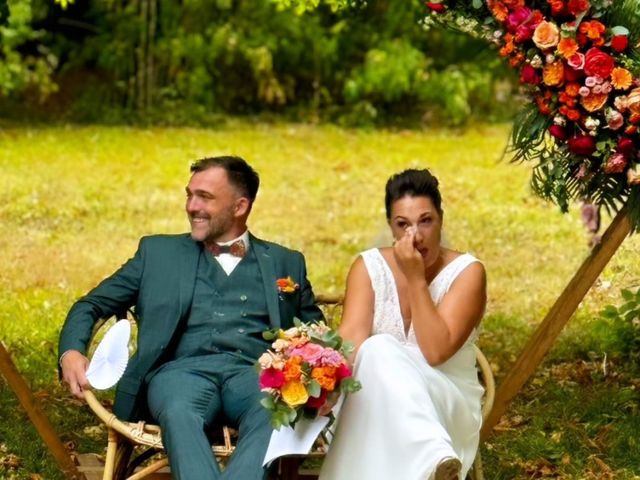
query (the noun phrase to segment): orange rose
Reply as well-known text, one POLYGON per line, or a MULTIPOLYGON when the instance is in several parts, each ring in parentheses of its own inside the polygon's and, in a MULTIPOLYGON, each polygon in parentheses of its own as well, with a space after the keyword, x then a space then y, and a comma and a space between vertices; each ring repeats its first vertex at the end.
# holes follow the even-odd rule
POLYGON ((576 53, 578 52, 579 47, 577 43, 573 38, 568 37, 566 38, 562 38, 559 42, 557 48, 558 53, 565 58, 568 59, 576 53))
POLYGON ((621 67, 617 67, 612 70, 611 75, 611 83, 616 89, 620 90, 624 90, 628 89, 631 85, 633 80, 632 74, 626 69, 621 67))
POLYGON ((550 86, 557 86, 561 85, 564 80, 564 67, 562 61, 558 61, 546 65, 543 70, 543 84, 550 86))
POLYGON ((311 373, 311 377, 319 383, 322 388, 330 392, 335 389, 336 377, 336 367, 328 366, 323 367, 317 367, 313 369, 311 373))
POLYGON ((302 357, 298 356, 294 356, 286 361, 283 371, 284 375, 286 381, 296 381, 300 379, 302 374, 301 363, 302 365, 302 357))
POLYGON ((590 112, 594 112, 601 109, 605 104, 608 98, 608 95, 603 93, 599 94, 591 93, 590 95, 581 98, 581 103, 585 110, 590 112))
POLYGON ((537 47, 542 50, 546 50, 556 46, 559 42, 559 29, 553 22, 543 21, 538 24, 533 35, 533 40, 537 47))

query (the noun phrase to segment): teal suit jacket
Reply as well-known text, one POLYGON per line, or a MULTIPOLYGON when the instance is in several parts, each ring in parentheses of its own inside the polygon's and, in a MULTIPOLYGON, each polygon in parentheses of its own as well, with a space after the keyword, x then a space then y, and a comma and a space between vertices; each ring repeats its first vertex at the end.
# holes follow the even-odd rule
MULTIPOLYGON (((195 284, 196 272, 202 246, 187 234, 143 237, 134 256, 112 275, 75 303, 69 311, 60 335, 59 355, 69 350, 77 350, 86 355, 95 322, 134 307, 138 320, 138 332, 137 349, 117 387, 113 412, 120 418, 134 420, 145 410, 144 378, 153 369, 168 360, 182 332, 190 310, 195 284)), ((256 255, 264 284, 268 311, 272 327, 290 328, 295 316, 305 322, 324 318, 316 304, 311 286, 307 278, 305 260, 301 253, 251 236, 251 245, 256 255), (294 293, 278 293, 276 279, 291 276, 300 286, 294 293)))

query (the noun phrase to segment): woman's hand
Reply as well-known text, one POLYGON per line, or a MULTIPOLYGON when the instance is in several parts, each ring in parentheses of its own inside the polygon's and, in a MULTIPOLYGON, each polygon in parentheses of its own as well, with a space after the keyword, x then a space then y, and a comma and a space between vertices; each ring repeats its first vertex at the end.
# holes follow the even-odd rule
POLYGON ((404 236, 398 240, 394 242, 393 250, 396 261, 400 269, 409 282, 425 281, 425 268, 422 256, 416 248, 416 228, 410 227, 405 232, 404 236))

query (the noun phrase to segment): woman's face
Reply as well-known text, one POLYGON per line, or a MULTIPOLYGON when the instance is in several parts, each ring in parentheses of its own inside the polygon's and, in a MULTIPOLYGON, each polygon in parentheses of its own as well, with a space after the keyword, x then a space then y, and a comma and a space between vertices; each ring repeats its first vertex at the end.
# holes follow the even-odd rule
POLYGON ((391 203, 391 217, 389 222, 394 239, 399 240, 409 233, 415 232, 414 246, 422 256, 426 267, 434 264, 438 258, 440 251, 442 220, 430 197, 422 196, 411 196, 407 195, 391 203))

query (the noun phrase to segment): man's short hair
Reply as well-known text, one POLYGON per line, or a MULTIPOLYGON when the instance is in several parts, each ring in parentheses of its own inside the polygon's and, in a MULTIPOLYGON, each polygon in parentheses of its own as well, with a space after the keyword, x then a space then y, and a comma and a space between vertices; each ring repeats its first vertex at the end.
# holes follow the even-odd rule
POLYGON ((190 168, 191 173, 201 172, 213 167, 223 168, 227 173, 230 183, 239 191, 241 195, 249 199, 253 203, 256 197, 260 181, 258 173, 243 159, 237 156, 218 156, 214 157, 206 157, 198 160, 193 163, 190 168))

